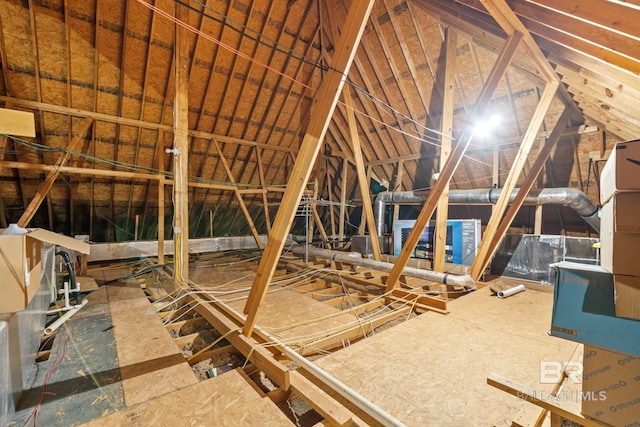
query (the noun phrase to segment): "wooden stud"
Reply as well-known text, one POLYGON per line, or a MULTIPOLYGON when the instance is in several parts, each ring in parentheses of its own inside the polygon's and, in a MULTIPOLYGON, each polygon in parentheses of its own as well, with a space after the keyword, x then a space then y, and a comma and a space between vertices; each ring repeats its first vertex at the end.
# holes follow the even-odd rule
POLYGON ((534 228, 534 234, 538 235, 542 234, 542 223, 543 205, 540 204, 535 206, 534 228))
MULTIPOLYGON (((266 182, 264 172, 264 168, 262 160, 261 149, 260 147, 255 147, 255 151, 260 183, 263 188, 266 186, 266 182)), ((271 227, 272 227, 268 203, 267 193, 263 191, 263 200, 264 208, 265 222, 268 235, 271 231, 271 227)))
POLYGON ((368 228, 374 259, 379 261, 381 257, 379 239, 376 228, 369 188, 369 181, 365 169, 360 140, 358 132, 350 90, 346 89, 342 93, 346 104, 346 110, 349 126, 351 143, 354 154, 357 178, 360 188, 362 203, 362 207, 368 228))
POLYGON ((268 285, 272 278, 285 242, 285 238, 292 224, 297 208, 307 184, 312 167, 315 161, 342 88, 373 5, 373 0, 352 2, 343 32, 335 48, 335 53, 331 67, 318 93, 308 129, 303 139, 300 150, 280 206, 277 213, 272 231, 258 269, 245 309, 247 317, 242 333, 248 337, 252 334, 259 308, 265 296, 268 285))
POLYGON ((339 215, 338 232, 339 240, 340 242, 344 241, 344 227, 345 223, 346 203, 346 196, 347 188, 346 188, 348 161, 345 159, 343 159, 342 164, 342 171, 340 200, 339 215))
POLYGON ((582 415, 572 411, 563 400, 551 396, 547 399, 540 399, 529 392, 530 387, 518 383, 500 375, 492 372, 487 379, 487 384, 502 390, 519 398, 548 410, 552 413, 555 413, 569 420, 576 422, 585 427, 604 427, 604 425, 590 418, 587 418, 582 415))
POLYGON ((164 265, 165 261, 164 255, 165 255, 164 249, 165 233, 165 197, 164 180, 160 179, 158 182, 158 208, 157 229, 158 251, 158 265, 164 265))

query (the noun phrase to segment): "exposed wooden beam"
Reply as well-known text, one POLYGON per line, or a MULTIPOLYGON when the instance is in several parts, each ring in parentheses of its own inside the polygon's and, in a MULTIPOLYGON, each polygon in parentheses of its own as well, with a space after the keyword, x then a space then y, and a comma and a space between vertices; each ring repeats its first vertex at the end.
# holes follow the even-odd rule
MULTIPOLYGON (((473 131, 469 134, 465 134, 461 140, 457 143, 441 172, 439 178, 431 190, 417 218, 416 222, 403 247, 387 280, 386 290, 390 291, 398 286, 398 281, 414 250, 422 234, 425 227, 435 211, 437 203, 443 192, 453 175, 473 138, 473 131)), ((493 93, 504 75, 515 53, 522 38, 522 33, 515 32, 508 38, 504 47, 496 61, 482 89, 474 110, 474 115, 482 113, 489 104, 493 93)))
MULTIPOLYGON (((536 139, 536 135, 555 96, 558 88, 558 81, 552 80, 547 84, 531 120, 515 159, 512 164, 508 175, 505 181, 499 198, 496 203, 490 219, 485 229, 483 237, 470 270, 471 277, 477 281, 481 276, 493 253, 498 246, 494 244, 494 237, 501 240, 502 236, 498 236, 498 231, 501 221, 509 203, 510 197, 517 184, 518 179, 522 171, 530 151, 536 139)), ((526 178, 532 187, 538 174, 530 173, 526 178)), ((521 203, 525 200, 523 195, 521 203)), ((566 123, 562 123, 562 129, 566 123)))
POLYGON ((244 310, 247 316, 243 330, 243 334, 248 337, 252 334, 260 305, 265 297, 267 288, 273 276, 288 233, 314 164, 343 85, 354 57, 374 2, 373 0, 357 0, 352 2, 343 31, 335 47, 335 53, 331 66, 317 94, 316 103, 311 115, 309 127, 304 138, 281 204, 277 213, 271 234, 257 270, 255 279, 244 310))
POLYGON ((359 183, 362 201, 362 207, 368 228, 373 254, 375 260, 381 260, 381 255, 380 246, 375 223, 369 187, 370 187, 365 168, 355 115, 353 108, 353 102, 351 98, 351 92, 348 88, 342 91, 346 105, 346 112, 348 120, 351 139, 351 144, 353 149, 356 169, 357 178, 359 183))
POLYGON ((23 227, 27 226, 37 211, 45 197, 46 197, 60 173, 59 168, 65 165, 70 156, 70 152, 75 151, 80 143, 83 141, 86 134, 93 122, 93 118, 86 118, 82 124, 75 137, 70 141, 65 153, 60 156, 55 166, 56 168, 48 173, 43 184, 21 216, 18 222, 18 226, 23 227))
MULTIPOLYGON (((163 130, 169 133, 173 133, 173 127, 169 125, 117 116, 85 110, 54 105, 41 102, 27 100, 0 95, 0 101, 6 102, 10 102, 15 106, 43 111, 82 118, 92 117, 97 121, 144 128, 148 129, 163 130)), ((205 139, 216 139, 221 142, 235 144, 251 146, 259 146, 266 150, 285 152, 290 153, 291 149, 281 146, 262 143, 206 132, 194 130, 188 130, 188 135, 193 137, 205 139)))
POLYGON ((345 159, 342 160, 340 195, 340 201, 338 231, 339 240, 342 241, 344 240, 344 230, 346 209, 347 179, 348 161, 345 159))
POLYGON ((165 230, 165 195, 164 180, 160 179, 158 182, 158 219, 157 228, 158 250, 158 265, 164 265, 164 252, 165 230))
MULTIPOLYGON (((254 149, 256 156, 257 166, 259 174, 259 178, 261 186, 265 188, 266 184, 263 162, 262 163, 261 147, 255 147, 254 149)), ((272 225, 269 211, 268 200, 266 192, 264 192, 263 195, 264 212, 265 218, 265 224, 267 229, 267 233, 270 234, 272 225)))
MULTIPOLYGON (((441 131, 444 136, 441 137, 440 152, 440 172, 441 172, 451 152, 453 133, 454 104, 455 66, 457 42, 457 34, 453 28, 449 27, 445 29, 445 54, 441 64, 444 68, 444 72, 440 74, 443 78, 443 82, 436 82, 436 84, 441 85, 443 102, 441 124, 441 131)), ((437 215, 434 243, 433 270, 437 272, 444 272, 446 257, 446 246, 448 211, 449 185, 448 183, 444 186, 442 194, 438 201, 436 209, 437 215)))
MULTIPOLYGON (((178 284, 186 286, 189 278, 189 253, 188 249, 189 227, 188 194, 188 165, 189 149, 188 126, 188 77, 189 57, 188 30, 177 23, 175 29, 175 80, 174 119, 174 145, 173 149, 174 179, 173 193, 174 211, 173 233, 174 237, 174 271, 173 278, 178 284)), ((179 21, 188 22, 189 9, 176 2, 175 7, 175 14, 179 21)))
MULTIPOLYGON (((81 175, 97 177, 102 177, 117 178, 133 180, 147 180, 156 181, 164 178, 163 174, 156 174, 137 172, 116 171, 112 170, 64 166, 48 165, 24 162, 0 161, 0 167, 3 167, 22 170, 59 171, 60 173, 81 175)), ((189 186, 201 188, 208 188, 226 191, 235 191, 238 186, 223 184, 212 184, 192 181, 188 183, 189 186)), ((166 178, 165 183, 169 185, 174 185, 174 181, 166 178)), ((259 192, 263 189, 258 189, 254 192, 259 192)))

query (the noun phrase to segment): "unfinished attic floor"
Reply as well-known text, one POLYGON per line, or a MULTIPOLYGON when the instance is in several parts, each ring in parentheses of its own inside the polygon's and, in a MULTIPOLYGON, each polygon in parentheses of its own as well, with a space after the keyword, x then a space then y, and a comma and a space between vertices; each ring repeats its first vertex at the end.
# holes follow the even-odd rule
MULTIPOLYGON (((312 359, 314 363, 408 426, 508 426, 514 420, 523 425, 532 425, 541 414, 541 409, 487 385, 486 378, 494 371, 539 392, 550 392, 554 385, 538 384, 539 364, 542 360, 574 360, 581 355, 581 345, 548 336, 553 296, 550 288, 531 289, 504 300, 491 296, 488 287, 448 302, 448 315, 429 311, 418 315, 401 303, 390 309, 380 297, 326 283, 312 267, 293 272, 284 268, 279 270, 258 316, 258 325, 312 359)), ((15 421, 22 425, 68 426, 86 424, 93 426, 161 426, 202 425, 310 426, 327 419, 311 408, 313 396, 329 401, 323 393, 304 396, 307 403, 275 386, 216 331, 188 307, 165 303, 174 284, 157 268, 148 262, 89 269, 99 283, 107 283, 88 296, 89 303, 58 332, 49 361, 38 364, 38 375, 31 390, 24 394, 15 421)), ((202 287, 200 293, 220 300, 237 311, 242 311, 257 263, 251 256, 217 254, 199 258, 190 266, 191 279, 202 287)), ((354 420, 358 425, 379 425, 356 410, 354 420)), ((283 360, 288 369, 297 368, 283 360)))

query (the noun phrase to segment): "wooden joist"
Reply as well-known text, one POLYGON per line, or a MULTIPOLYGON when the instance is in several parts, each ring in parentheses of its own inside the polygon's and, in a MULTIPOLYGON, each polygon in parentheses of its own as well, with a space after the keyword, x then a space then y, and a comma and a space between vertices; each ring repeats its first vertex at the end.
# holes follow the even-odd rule
POLYGON ((604 427, 605 425, 566 408, 566 404, 562 399, 547 395, 543 399, 531 393, 529 387, 516 382, 496 373, 491 373, 487 379, 487 384, 504 391, 528 402, 532 403, 561 416, 566 419, 573 421, 585 427, 604 427))

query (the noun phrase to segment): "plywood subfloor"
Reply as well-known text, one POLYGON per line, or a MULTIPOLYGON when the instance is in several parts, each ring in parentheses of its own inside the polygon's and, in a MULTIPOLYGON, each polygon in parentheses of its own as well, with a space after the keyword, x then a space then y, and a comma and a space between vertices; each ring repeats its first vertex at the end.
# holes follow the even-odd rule
MULTIPOLYGON (((256 323, 262 328, 283 339, 291 339, 297 337, 309 338, 313 336, 319 336, 328 331, 357 323, 357 317, 352 314, 342 312, 338 309, 313 299, 297 291, 285 289, 267 294, 260 308, 256 323)), ((239 311, 243 311, 246 299, 229 302, 230 306, 239 311)))
POLYGON ((115 344, 120 367, 125 404, 129 407, 167 393, 180 389, 197 382, 197 378, 173 341, 157 314, 153 309, 143 291, 139 288, 116 286, 108 286, 107 290, 111 314, 115 344))
POLYGON ((515 417, 531 417, 540 412, 539 408, 487 385, 486 378, 493 371, 526 385, 537 392, 550 392, 554 384, 538 384, 540 360, 569 361, 574 351, 581 351, 578 344, 546 335, 550 324, 553 294, 529 290, 506 299, 499 299, 491 295, 487 287, 450 303, 448 316, 432 313, 426 313, 337 352, 317 360, 319 366, 409 426, 509 426, 515 417))
POLYGON ((231 371, 222 375, 157 398, 85 424, 86 427, 143 426, 167 427, 182 426, 278 426, 294 426, 270 399, 261 397, 237 371, 231 371))

